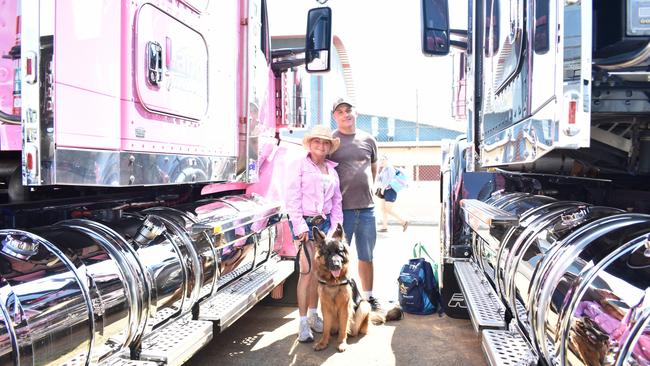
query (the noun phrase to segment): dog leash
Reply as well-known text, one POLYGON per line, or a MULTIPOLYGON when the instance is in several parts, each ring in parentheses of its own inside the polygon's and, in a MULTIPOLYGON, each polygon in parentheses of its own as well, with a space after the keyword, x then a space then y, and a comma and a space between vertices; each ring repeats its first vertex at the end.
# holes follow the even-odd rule
POLYGON ((298 262, 298 268, 300 268, 299 262, 300 252, 304 249, 305 256, 308 263, 308 268, 307 272, 304 272, 300 271, 300 274, 304 274, 305 275, 310 273, 312 268, 311 267, 311 260, 309 252, 307 245, 308 241, 304 241, 300 244, 296 258, 298 262))

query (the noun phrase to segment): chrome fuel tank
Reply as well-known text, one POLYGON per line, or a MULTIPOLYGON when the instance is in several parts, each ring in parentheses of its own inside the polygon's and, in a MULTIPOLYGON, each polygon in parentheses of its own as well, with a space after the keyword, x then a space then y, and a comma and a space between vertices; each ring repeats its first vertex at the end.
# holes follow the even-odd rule
MULTIPOLYGON (((111 215, 111 222, 101 222, 88 219, 71 219, 47 226, 25 230, 0 230, 0 364, 15 365, 111 364, 116 359, 142 359, 165 363, 182 362, 211 338, 213 324, 199 320, 200 306, 205 303, 218 304, 220 288, 259 267, 260 275, 250 274, 248 280, 257 279, 270 289, 279 282, 279 278, 263 277, 273 275, 277 257, 270 260, 275 227, 280 217, 280 205, 252 196, 231 196, 220 199, 211 199, 183 207, 156 207, 134 212, 111 215), (153 351, 162 333, 167 337, 184 334, 185 349, 153 351), (193 337, 192 328, 200 329, 193 337)), ((229 296, 240 295, 229 291, 229 296)))
MULTIPOLYGON (((510 326, 515 326, 534 349, 534 353, 547 365, 650 365, 650 300, 650 215, 626 213, 622 210, 571 201, 560 201, 519 194, 505 194, 498 198, 492 198, 483 203, 465 202, 466 222, 476 233, 478 253, 474 253, 474 260, 488 278, 494 279, 493 287, 507 309, 505 320, 512 319, 510 326), (484 217, 482 223, 477 223, 476 217, 484 217)), ((497 333, 487 333, 484 337, 488 338, 497 333)))

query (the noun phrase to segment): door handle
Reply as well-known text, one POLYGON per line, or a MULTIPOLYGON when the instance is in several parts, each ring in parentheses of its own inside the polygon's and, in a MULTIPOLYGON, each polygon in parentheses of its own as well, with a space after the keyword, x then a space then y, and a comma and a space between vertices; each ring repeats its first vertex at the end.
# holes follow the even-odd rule
POLYGON ((161 45, 157 42, 153 42, 149 41, 151 42, 147 42, 147 53, 148 75, 148 80, 151 85, 155 86, 159 86, 162 80, 163 74, 163 62, 162 49, 161 45))

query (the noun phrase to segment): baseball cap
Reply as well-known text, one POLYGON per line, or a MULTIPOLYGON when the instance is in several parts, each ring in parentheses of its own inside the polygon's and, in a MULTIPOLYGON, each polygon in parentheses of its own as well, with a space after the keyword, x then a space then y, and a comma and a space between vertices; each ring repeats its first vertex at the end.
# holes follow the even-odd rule
POLYGON ((334 112, 340 105, 345 104, 349 105, 350 107, 354 107, 354 104, 347 98, 340 98, 335 102, 334 103, 332 109, 332 113, 334 113, 334 112))

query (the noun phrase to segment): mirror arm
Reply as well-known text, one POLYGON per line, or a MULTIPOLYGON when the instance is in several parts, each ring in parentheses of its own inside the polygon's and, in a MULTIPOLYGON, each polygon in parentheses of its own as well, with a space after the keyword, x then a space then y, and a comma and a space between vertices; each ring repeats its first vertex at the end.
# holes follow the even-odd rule
POLYGON ((463 29, 449 29, 450 34, 453 35, 465 37, 469 36, 468 35, 468 31, 463 29))
POLYGON ((283 57, 291 56, 295 56, 297 55, 305 52, 305 48, 283 48, 281 49, 277 49, 271 50, 271 56, 273 59, 283 57))
POLYGON ((468 45, 467 41, 450 40, 450 46, 456 48, 463 50, 467 50, 468 49, 468 45))
POLYGON ((294 59, 274 61, 272 62, 271 67, 274 73, 274 75, 279 76, 283 72, 291 68, 306 64, 305 63, 305 58, 299 59, 294 59))

